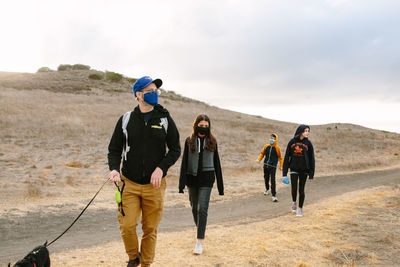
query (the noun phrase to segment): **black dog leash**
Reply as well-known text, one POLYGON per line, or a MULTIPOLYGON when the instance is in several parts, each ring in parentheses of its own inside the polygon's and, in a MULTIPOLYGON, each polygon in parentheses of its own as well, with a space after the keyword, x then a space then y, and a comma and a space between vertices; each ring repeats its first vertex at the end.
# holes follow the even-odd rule
POLYGON ((109 179, 108 177, 105 182, 103 184, 90 201, 82 211, 72 223, 65 231, 52 241, 46 245, 45 243, 46 248, 47 247, 49 246, 57 240, 67 232, 75 223, 81 216, 89 206, 98 194, 102 189, 109 179))

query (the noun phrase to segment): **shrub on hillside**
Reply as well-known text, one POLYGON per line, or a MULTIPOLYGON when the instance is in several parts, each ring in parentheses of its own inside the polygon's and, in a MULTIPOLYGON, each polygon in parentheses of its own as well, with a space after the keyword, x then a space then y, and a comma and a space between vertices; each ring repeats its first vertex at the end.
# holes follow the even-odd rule
POLYGON ((88 78, 94 80, 99 80, 103 79, 103 75, 99 73, 93 73, 89 75, 88 78))
POLYGON ((113 82, 118 82, 122 80, 123 76, 121 74, 114 72, 110 72, 106 71, 106 80, 113 82))
POLYGON ((73 70, 90 70, 91 67, 87 65, 79 64, 74 64, 72 67, 73 70))
POLYGON ((47 67, 42 67, 38 69, 37 72, 37 73, 42 72, 49 72, 54 71, 47 67))
POLYGON ((132 84, 136 82, 138 80, 134 78, 128 78, 126 79, 130 82, 128 83, 132 83, 132 84))
POLYGON ((57 69, 59 71, 73 70, 72 69, 72 65, 66 64, 60 64, 57 69))

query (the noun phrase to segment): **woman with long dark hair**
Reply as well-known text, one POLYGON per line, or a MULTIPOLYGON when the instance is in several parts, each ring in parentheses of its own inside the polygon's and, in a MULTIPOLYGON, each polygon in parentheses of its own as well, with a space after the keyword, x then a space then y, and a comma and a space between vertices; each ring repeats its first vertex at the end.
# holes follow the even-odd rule
POLYGON ((224 195, 223 179, 222 174, 216 139, 212 133, 210 120, 207 115, 201 114, 196 117, 193 124, 193 129, 191 135, 186 139, 184 149, 181 167, 179 185, 179 193, 183 193, 186 185, 188 187, 189 195, 189 199, 195 224, 197 228, 197 240, 193 253, 202 255, 203 249, 202 241, 204 240, 208 213, 208 209, 212 188, 216 177, 219 195, 224 195))
POLYGON ((290 169, 291 189, 293 203, 291 209, 293 213, 296 213, 296 216, 303 217, 303 207, 305 196, 305 186, 308 175, 309 179, 314 179, 315 166, 314 151, 312 143, 308 138, 310 131, 310 126, 302 124, 298 126, 298 127, 293 138, 289 142, 286 149, 283 166, 283 177, 287 177, 288 169, 290 169), (297 208, 297 187, 299 192, 299 202, 297 208))

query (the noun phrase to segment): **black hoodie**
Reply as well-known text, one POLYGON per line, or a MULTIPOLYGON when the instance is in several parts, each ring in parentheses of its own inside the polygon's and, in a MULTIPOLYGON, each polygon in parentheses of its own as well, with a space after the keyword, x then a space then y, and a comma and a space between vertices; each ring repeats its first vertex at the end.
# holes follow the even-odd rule
MULTIPOLYGON (((134 182, 141 184, 149 184, 151 176, 156 167, 161 167, 164 177, 167 173, 168 169, 176 162, 180 155, 181 151, 179 133, 175 124, 168 111, 160 105, 156 105, 148 122, 146 124, 138 105, 133 111, 127 126, 128 136, 128 143, 131 148, 127 155, 127 161, 123 160, 122 173, 123 175, 134 182), (168 119, 168 129, 166 133, 163 127, 160 127, 160 118, 165 117, 168 119), (166 144, 168 148, 168 153, 166 150, 166 144)), ((125 136, 122 130, 122 115, 117 123, 108 148, 108 159, 109 169, 120 171, 121 156, 125 143, 125 136)))
POLYGON ((311 142, 308 138, 300 139, 301 134, 303 133, 306 128, 311 128, 307 125, 302 124, 298 126, 294 136, 289 142, 286 149, 283 166, 283 176, 286 177, 289 169, 292 171, 305 173, 309 174, 311 180, 314 176, 315 168, 315 164, 314 151, 313 146, 311 142))

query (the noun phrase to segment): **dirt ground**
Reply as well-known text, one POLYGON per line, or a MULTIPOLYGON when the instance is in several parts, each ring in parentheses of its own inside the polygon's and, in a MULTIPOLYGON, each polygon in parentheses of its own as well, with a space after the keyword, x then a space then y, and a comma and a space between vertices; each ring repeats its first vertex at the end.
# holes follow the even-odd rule
MULTIPOLYGON (((104 90, 111 84, 102 85, 87 83, 85 93, 62 91, 62 88, 74 88, 71 83, 76 80, 82 82, 82 73, 73 72, 62 76, 59 72, 54 78, 48 72, 45 77, 34 74, 9 81, 6 85, 16 88, 1 87, 2 75, 0 75, 0 175, 0 214, 20 211, 21 214, 36 209, 46 210, 46 206, 81 207, 93 193, 94 186, 100 184, 108 176, 107 155, 107 146, 118 117, 135 104, 132 94, 125 91, 112 92, 104 90), (42 88, 49 86, 48 90, 33 89, 25 90, 21 83, 21 78, 29 87, 42 88), (41 79, 36 81, 31 76, 41 79), (50 88, 57 88, 55 92, 50 88)), ((270 132, 277 132, 280 136, 278 143, 285 153, 285 144, 290 140, 297 125, 291 123, 281 122, 221 109, 191 100, 180 98, 171 93, 161 94, 160 102, 170 110, 181 134, 181 144, 190 133, 190 127, 195 116, 200 113, 207 113, 212 119, 214 133, 217 137, 223 170, 226 193, 225 200, 255 193, 259 190, 259 182, 262 177, 262 165, 255 162, 270 132)), ((316 177, 389 168, 400 166, 400 155, 396 149, 400 144, 400 135, 348 124, 312 125, 310 137, 314 145, 316 154, 316 177)), ((168 172, 169 183, 167 205, 187 204, 176 194, 180 165, 180 159, 168 172)), ((100 195, 97 200, 98 204, 104 203, 105 208, 109 200, 100 195)), ((104 190, 112 192, 115 188, 109 187, 104 190)), ((277 177, 281 177, 281 172, 277 172, 277 177)))
MULTIPOLYGON (((0 220, 0 232, 1 236, 0 251, 1 264, 5 264, 10 261, 14 261, 21 257, 34 246, 42 243, 46 240, 51 240, 61 233, 79 213, 78 209, 68 207, 58 206, 58 210, 48 211, 34 210, 23 215, 10 213, 2 216, 0 220)), ((279 203, 272 203, 269 196, 265 197, 261 192, 242 198, 238 198, 222 202, 215 201, 210 204, 209 217, 209 226, 224 224, 224 227, 246 224, 262 221, 267 221, 284 216, 288 213, 291 201, 289 186, 281 186, 278 192, 279 203)), ((48 248, 51 253, 66 253, 71 257, 67 260, 63 258, 63 263, 53 260, 54 266, 78 266, 68 261, 78 260, 79 257, 72 252, 68 254, 68 251, 74 251, 120 240, 115 209, 103 208, 89 208, 74 227, 64 236, 48 248)), ((340 198, 343 194, 379 186, 400 186, 400 169, 389 170, 338 176, 322 177, 308 182, 306 188, 305 216, 308 216, 308 205, 320 202, 329 198, 340 198)), ((181 205, 165 207, 163 218, 158 232, 167 232, 186 231, 193 228, 193 224, 190 209, 181 205)), ((335 204, 335 199, 326 209, 327 213, 335 204)), ((99 262, 93 262, 89 266, 96 266, 99 262)), ((115 266, 110 263, 102 262, 107 266, 115 266)), ((249 263, 248 266, 265 266, 263 265, 253 265, 249 263)), ((180 195, 185 199, 188 195, 180 195)), ((204 266, 215 266, 211 264, 204 266)), ((223 264, 219 266, 229 266, 223 264)))
MULTIPOLYGON (((54 239, 71 223, 105 180, 108 174, 107 159, 107 146, 118 117, 136 105, 128 78, 119 83, 89 80, 88 75, 97 71, 90 70, 41 73, 0 73, 0 265, 19 259, 35 246, 54 239)), ((284 223, 290 201, 288 186, 278 183, 278 203, 273 203, 262 195, 263 187, 262 165, 255 161, 271 132, 278 133, 283 155, 287 144, 298 125, 222 109, 164 90, 159 102, 171 112, 181 135, 181 145, 191 132, 191 125, 196 114, 205 113, 211 118, 213 132, 217 137, 224 177, 225 194, 222 198, 213 190, 209 217, 210 229, 216 229, 212 236, 218 236, 221 227, 234 231, 243 224, 242 232, 252 232, 256 223, 267 222, 266 227, 275 227, 270 223, 284 223)), ((332 123, 324 125, 311 125, 310 138, 315 148, 316 166, 315 180, 308 182, 305 213, 307 218, 309 204, 316 205, 327 200, 345 205, 342 198, 357 191, 361 195, 380 185, 399 185, 400 155, 397 148, 400 144, 400 134, 358 126, 353 124, 332 123)), ((125 260, 119 233, 114 201, 115 186, 107 184, 87 211, 65 236, 49 247, 54 266, 112 266, 123 265, 125 260), (102 248, 114 253, 103 253, 102 248), (97 256, 91 259, 90 252, 97 256), (114 247, 119 249, 115 254, 114 247)), ((160 226, 160 251, 168 254, 169 265, 157 255, 155 266, 181 266, 172 259, 174 252, 165 247, 169 237, 176 241, 179 254, 190 253, 192 244, 178 237, 193 235, 193 226, 187 194, 178 194, 178 180, 180 165, 179 161, 168 171, 164 216, 160 226)), ((231 266, 235 263, 218 252, 211 258, 189 258, 186 266, 195 266, 196 259, 204 266, 231 266)), ((239 252, 239 258, 225 250, 220 250, 243 266, 264 266, 265 260, 251 253, 239 252)), ((297 264, 296 256, 287 255, 288 261, 277 261, 276 266, 292 266, 297 264)), ((398 222, 388 217, 389 223, 376 228, 384 234, 390 232, 391 223, 398 222)), ((398 234, 387 238, 392 244, 388 253, 396 249, 398 234)), ((391 207, 382 207, 377 213, 385 218, 385 211, 391 207)), ((217 247, 225 244, 217 239, 209 242, 217 247)), ((330 213, 329 201, 327 207, 322 205, 317 207, 330 213)), ((239 242, 257 242, 257 236, 252 239, 239 242)), ((388 195, 399 191, 386 189, 388 195)), ((231 236, 222 237, 236 243, 231 236)), ((293 242, 302 235, 295 233, 293 242)), ((351 233, 357 233, 358 229, 350 229, 351 233)), ((281 172, 277 172, 278 182, 281 177, 281 172)), ((321 266, 316 261, 310 266, 321 266)), ((318 214, 309 214, 323 220, 318 214)), ((341 246, 333 246, 346 252, 341 246)), ((290 244, 290 236, 285 239, 290 244)), ((328 241, 334 237, 325 237, 328 241)))

